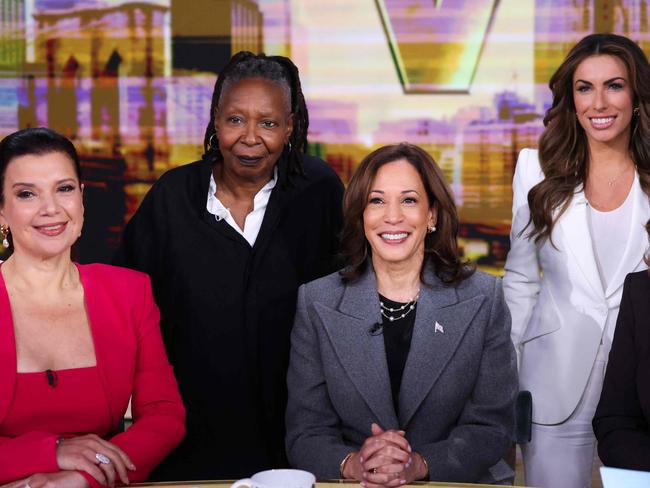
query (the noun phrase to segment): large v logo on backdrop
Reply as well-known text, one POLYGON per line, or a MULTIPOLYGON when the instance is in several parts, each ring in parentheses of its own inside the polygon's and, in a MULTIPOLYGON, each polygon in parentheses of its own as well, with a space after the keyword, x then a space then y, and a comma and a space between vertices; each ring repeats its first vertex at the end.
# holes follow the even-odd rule
POLYGON ((395 65, 405 93, 464 93, 468 92, 478 65, 485 38, 491 25, 499 0, 375 0, 389 44, 395 65))

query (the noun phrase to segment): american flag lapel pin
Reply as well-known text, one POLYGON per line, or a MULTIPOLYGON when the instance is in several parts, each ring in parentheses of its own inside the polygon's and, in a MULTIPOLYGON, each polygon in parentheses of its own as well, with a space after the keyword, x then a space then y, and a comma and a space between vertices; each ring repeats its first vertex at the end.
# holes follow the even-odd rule
POLYGON ((440 323, 436 321, 435 323, 434 330, 435 332, 433 333, 443 333, 444 335, 444 328, 440 323))

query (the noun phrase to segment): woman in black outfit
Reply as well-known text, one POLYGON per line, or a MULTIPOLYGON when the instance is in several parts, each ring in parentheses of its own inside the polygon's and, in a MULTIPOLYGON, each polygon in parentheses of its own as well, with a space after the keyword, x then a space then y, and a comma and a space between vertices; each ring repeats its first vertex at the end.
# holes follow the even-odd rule
POLYGON ((333 170, 323 161, 306 155, 308 116, 296 66, 287 58, 242 52, 235 55, 216 81, 204 142, 205 153, 202 160, 170 170, 157 181, 126 228, 115 262, 149 273, 159 309, 163 336, 187 411, 187 437, 152 476, 157 480, 237 479, 263 469, 286 466, 283 442, 289 338, 299 285, 336 270, 337 238, 342 222, 341 203, 343 186, 333 170))
POLYGON ((625 280, 619 314, 601 396, 593 422, 594 431, 597 438, 599 456, 605 465, 620 468, 650 471, 650 430, 648 424, 650 417, 650 276, 647 270, 629 274, 625 280))

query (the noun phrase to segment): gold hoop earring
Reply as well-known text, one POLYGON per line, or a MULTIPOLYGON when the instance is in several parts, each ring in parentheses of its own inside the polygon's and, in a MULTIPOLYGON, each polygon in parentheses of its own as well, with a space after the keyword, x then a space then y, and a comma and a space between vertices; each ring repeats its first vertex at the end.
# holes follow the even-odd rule
POLYGON ((5 249, 9 248, 10 244, 8 240, 8 236, 10 231, 9 227, 5 225, 0 225, 0 238, 2 238, 2 245, 5 249))

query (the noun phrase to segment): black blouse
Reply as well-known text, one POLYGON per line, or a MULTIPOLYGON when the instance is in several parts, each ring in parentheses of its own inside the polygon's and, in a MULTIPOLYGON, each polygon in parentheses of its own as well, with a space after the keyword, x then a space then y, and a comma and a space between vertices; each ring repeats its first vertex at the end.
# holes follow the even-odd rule
MULTIPOLYGON (((417 309, 417 302, 415 308, 411 311, 403 318, 391 321, 387 317, 382 315, 383 334, 394 408, 397 415, 399 415, 398 404, 399 406, 399 393, 401 385, 403 373, 410 348, 410 346, 417 309)), ((380 294, 379 297, 382 303, 391 308, 395 309, 399 309, 405 305, 405 303, 396 302, 386 298, 380 294)), ((394 312, 392 315, 402 315, 394 312)))

